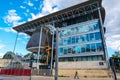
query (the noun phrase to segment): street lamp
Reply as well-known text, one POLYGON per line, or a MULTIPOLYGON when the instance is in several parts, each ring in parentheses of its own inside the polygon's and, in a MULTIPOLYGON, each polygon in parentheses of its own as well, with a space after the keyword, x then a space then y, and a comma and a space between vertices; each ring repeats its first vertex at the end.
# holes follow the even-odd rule
POLYGON ((120 46, 120 44, 117 48, 118 52, 118 56, 120 56, 120 49, 119 51, 120 46))

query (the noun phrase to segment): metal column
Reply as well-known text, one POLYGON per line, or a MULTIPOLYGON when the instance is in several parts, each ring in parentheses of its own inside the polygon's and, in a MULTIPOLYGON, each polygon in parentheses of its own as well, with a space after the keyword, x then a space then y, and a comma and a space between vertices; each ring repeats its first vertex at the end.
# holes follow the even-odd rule
POLYGON ((14 46, 13 51, 14 54, 16 46, 17 43, 18 33, 17 33, 14 46))
MULTIPOLYGON (((38 67, 39 59, 40 51, 41 47, 40 49, 41 45, 41 41, 42 35, 42 26, 40 30, 39 42, 39 46, 37 59, 37 66, 36 64, 38 71, 39 69, 39 65, 38 67)), ((38 73, 39 75, 39 70, 38 73)))
POLYGON ((53 59, 53 52, 54 48, 53 50, 54 42, 54 33, 53 31, 52 40, 52 46, 51 57, 51 71, 52 73, 52 69, 53 59))
POLYGON ((58 80, 58 40, 59 36, 58 38, 59 33, 58 32, 58 27, 56 30, 56 48, 55 61, 55 79, 53 80, 58 80))
POLYGON ((104 31, 103 26, 104 28, 102 21, 101 10, 100 12, 99 2, 98 4, 98 12, 100 21, 101 27, 102 36, 103 40, 103 44, 105 49, 106 59, 108 67, 109 67, 108 55, 107 50, 106 43, 105 42, 104 31))

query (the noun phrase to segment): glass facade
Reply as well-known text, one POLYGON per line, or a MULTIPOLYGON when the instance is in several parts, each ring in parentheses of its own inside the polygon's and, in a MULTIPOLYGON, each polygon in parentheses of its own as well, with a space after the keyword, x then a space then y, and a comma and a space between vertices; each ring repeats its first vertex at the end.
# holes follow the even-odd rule
POLYGON ((73 57, 63 58, 59 58, 59 61, 62 62, 75 61, 92 61, 103 60, 103 56, 87 56, 83 57, 73 57))
MULTIPOLYGON (((87 54, 91 54, 95 53, 96 55, 100 53, 98 52, 103 52, 103 47, 101 37, 99 22, 98 20, 91 20, 93 21, 89 21, 73 25, 62 28, 59 33, 59 56, 63 56, 64 57, 66 55, 74 55, 78 54, 77 55, 85 54, 89 53, 87 54)), ((74 59, 78 59, 78 61, 93 60, 99 59, 97 60, 103 59, 98 57, 100 56, 95 57, 94 55, 94 59, 91 59, 90 56, 89 57, 85 58, 87 57, 82 57, 81 59, 77 58, 74 59)), ((69 60, 67 61, 71 60, 70 61, 74 58, 66 58, 68 60, 65 60, 65 61, 69 60)))

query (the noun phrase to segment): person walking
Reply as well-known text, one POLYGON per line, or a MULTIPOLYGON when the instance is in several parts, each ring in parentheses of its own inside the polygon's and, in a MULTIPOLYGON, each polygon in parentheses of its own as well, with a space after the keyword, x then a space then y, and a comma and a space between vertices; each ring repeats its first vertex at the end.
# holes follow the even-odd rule
POLYGON ((76 70, 74 77, 74 79, 79 79, 78 72, 76 70))

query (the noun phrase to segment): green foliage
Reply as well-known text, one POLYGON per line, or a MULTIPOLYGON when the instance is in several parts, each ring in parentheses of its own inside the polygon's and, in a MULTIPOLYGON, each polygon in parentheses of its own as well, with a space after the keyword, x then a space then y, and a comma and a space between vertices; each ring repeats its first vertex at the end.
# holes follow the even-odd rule
POLYGON ((3 59, 13 59, 13 57, 9 54, 15 54, 11 51, 8 51, 8 53, 7 51, 3 57, 3 59))
POLYGON ((114 58, 118 58, 120 54, 119 54, 118 50, 117 52, 116 50, 112 56, 114 58))
POLYGON ((29 54, 24 55, 24 57, 30 57, 31 53, 27 53, 29 54))

